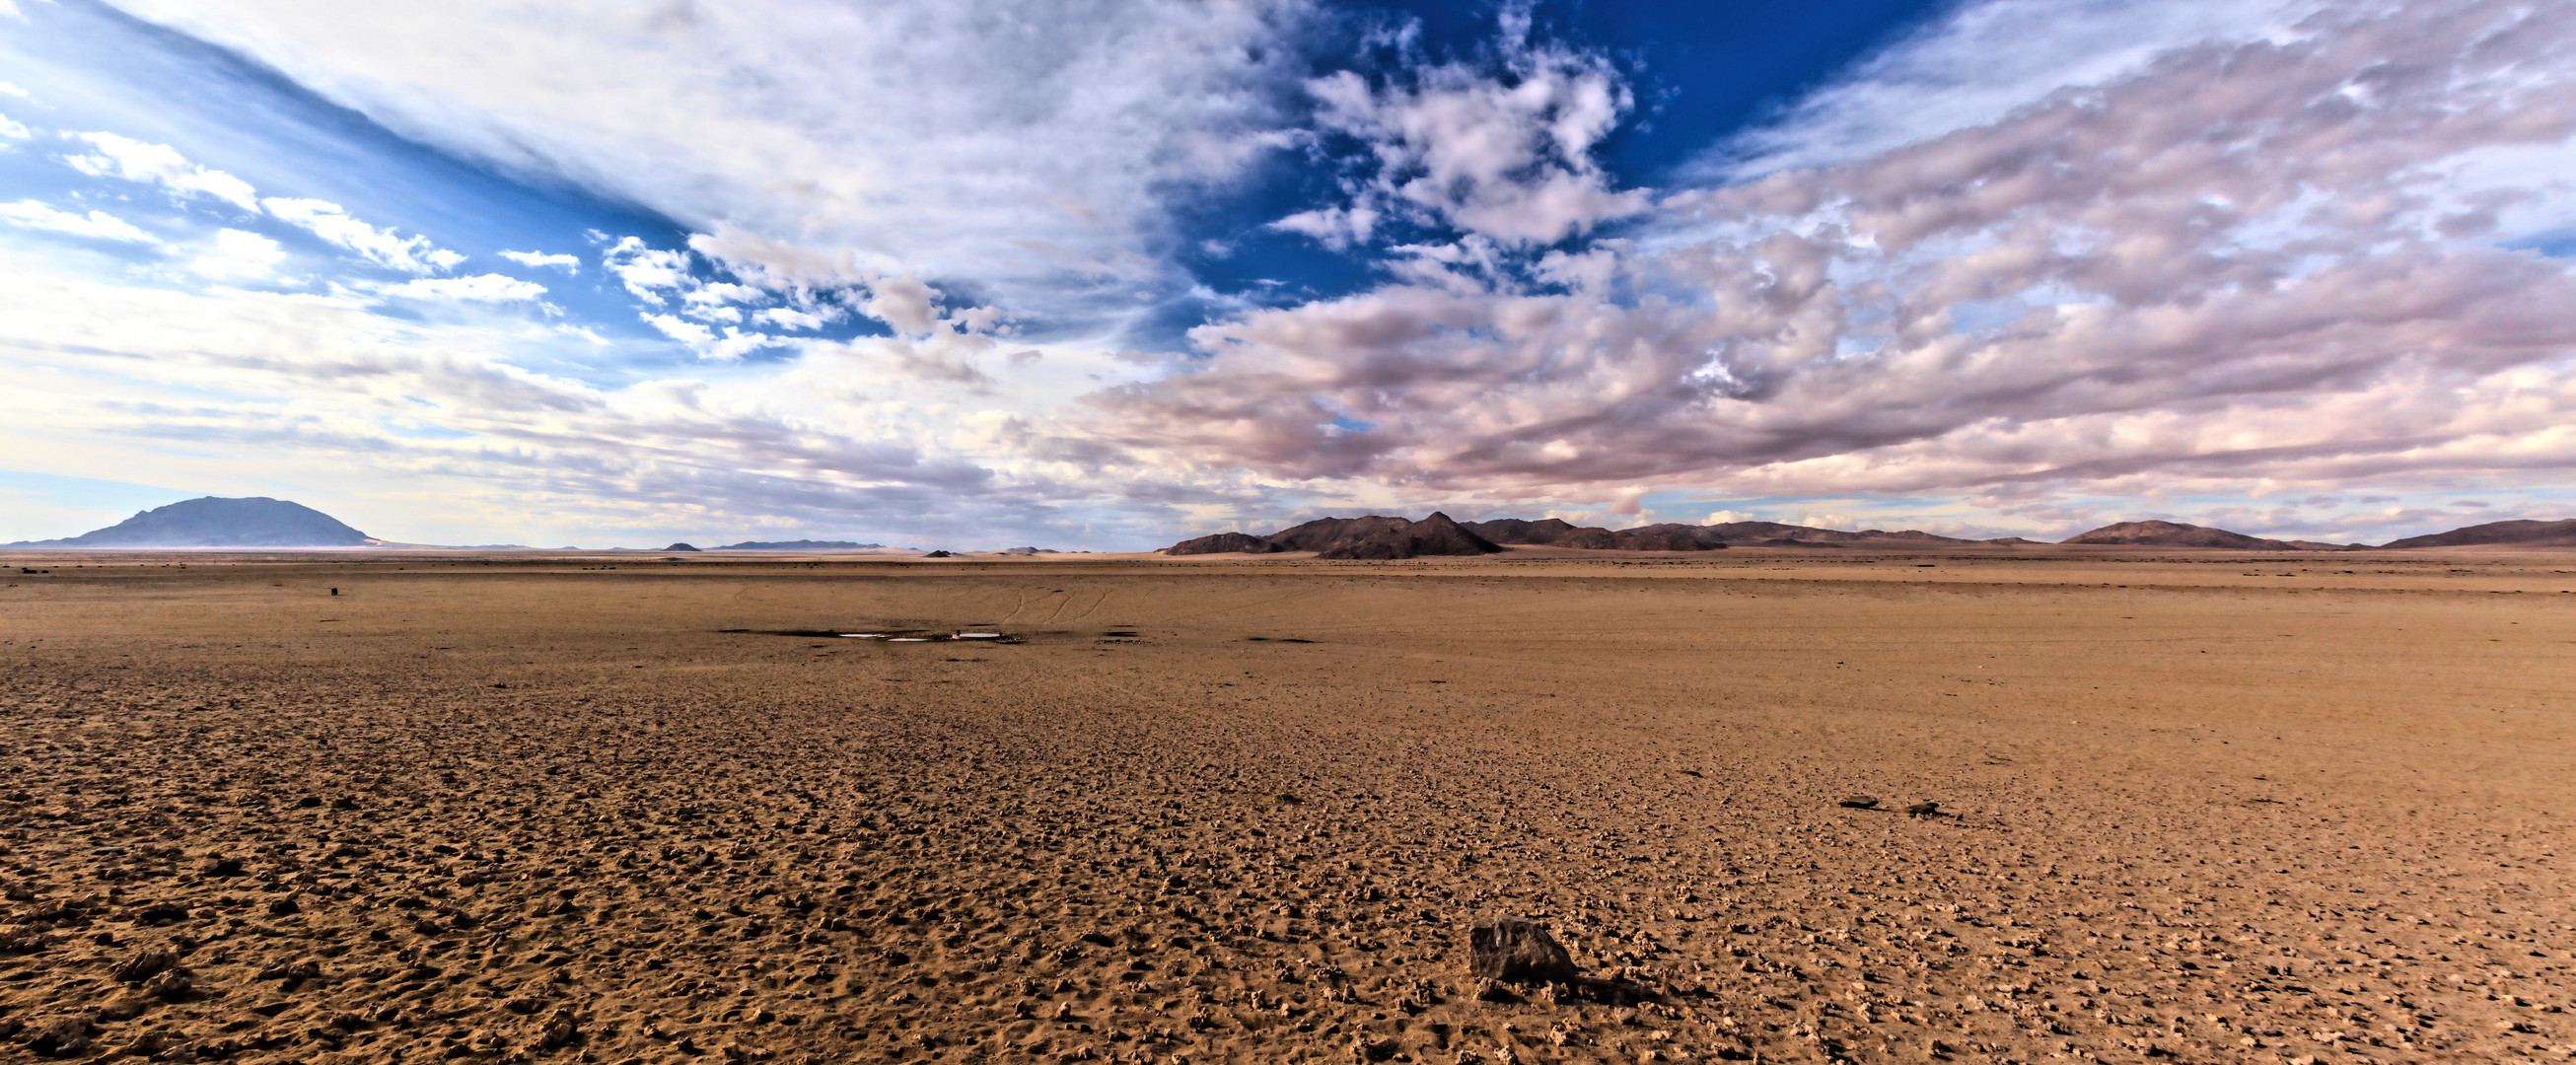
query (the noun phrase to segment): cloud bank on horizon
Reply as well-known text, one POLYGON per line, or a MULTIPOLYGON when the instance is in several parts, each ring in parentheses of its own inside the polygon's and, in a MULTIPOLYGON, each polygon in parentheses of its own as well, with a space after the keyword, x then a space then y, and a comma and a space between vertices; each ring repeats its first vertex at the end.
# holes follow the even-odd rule
POLYGON ((293 0, 66 2, 0 8, 0 347, 13 387, 0 391, 1 494, 32 501, 0 539, 57 535, 145 486, 296 498, 409 540, 546 542, 797 535, 1140 548, 1216 527, 1375 509, 1637 521, 1758 518, 2054 537, 2122 517, 2171 516, 2271 535, 2378 539, 2495 518, 2565 516, 2576 435, 2576 9, 2466 0, 2378 3, 1991 0, 1954 7, 1887 3, 1872 25, 1771 29, 1833 39, 1820 61, 1756 78, 1716 55, 1653 50, 1575 12, 1506 4, 1464 27, 1426 11, 1291 2, 963 3, 471 3, 365 11, 293 0), (1771 101, 1718 121, 1685 105, 1724 93, 1771 101))

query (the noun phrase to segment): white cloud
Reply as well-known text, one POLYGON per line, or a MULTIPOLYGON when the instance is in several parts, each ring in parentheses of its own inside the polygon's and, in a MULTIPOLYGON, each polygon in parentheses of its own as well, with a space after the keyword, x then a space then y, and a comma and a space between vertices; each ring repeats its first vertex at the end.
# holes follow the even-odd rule
POLYGON ((788 308, 773 308, 758 312, 757 317, 779 327, 802 330, 817 330, 830 320, 821 315, 788 308))
POLYGON ((23 88, 8 82, 0 81, 0 94, 20 98, 30 98, 31 94, 23 88))
MULTIPOLYGON (((26 140, 32 137, 32 131, 25 125, 10 119, 5 115, 0 115, 0 140, 26 140)), ((0 150, 7 150, 7 146, 0 144, 0 150)))
POLYGON ((388 295, 424 299, 449 299, 491 302, 532 301, 547 291, 544 286, 497 274, 485 274, 473 276, 444 278, 420 278, 385 287, 381 291, 388 295))
POLYGON ((1341 250, 1356 244, 1368 243, 1380 213, 1365 206, 1313 208, 1286 216, 1267 224, 1269 228, 1302 234, 1334 250, 1341 250))
POLYGON ((190 260, 189 268, 197 274, 219 280, 268 278, 284 257, 284 249, 274 240, 256 233, 228 228, 216 233, 209 251, 190 260))
POLYGON ((258 212, 254 187, 230 174, 192 164, 168 145, 151 144, 103 131, 65 135, 92 145, 93 154, 71 155, 65 161, 85 174, 158 184, 181 196, 211 196, 251 212, 258 212))
POLYGON ((642 319, 671 338, 694 347, 704 347, 713 343, 717 336, 709 327, 668 314, 642 314, 642 319))
POLYGON ((653 305, 662 305, 667 294, 695 284, 696 280, 690 272, 689 251, 652 249, 639 238, 629 235, 622 238, 602 254, 603 268, 618 278, 629 292, 653 305))
POLYGON ((425 237, 402 237, 351 217, 341 205, 321 200, 297 198, 270 198, 260 201, 272 215, 314 233, 323 240, 356 253, 380 266, 417 274, 452 268, 464 261, 463 255, 436 247, 425 237))
POLYGON ((1321 104, 1320 123, 1368 141, 1376 157, 1363 202, 1345 213, 1303 212, 1273 224, 1314 236, 1331 246, 1367 238, 1374 206, 1409 207, 1506 244, 1552 243, 1603 221, 1635 215, 1648 205, 1642 191, 1615 191, 1590 153, 1632 105, 1631 96, 1615 70, 1602 57, 1526 43, 1528 8, 1505 11, 1506 41, 1499 73, 1464 61, 1416 71, 1410 84, 1375 88, 1357 72, 1338 71, 1310 82, 1310 90, 1321 104))
POLYGON ((63 233, 80 237, 132 243, 159 244, 157 238, 137 227, 102 211, 92 210, 85 215, 71 214, 33 200, 24 200, 0 205, 0 219, 22 227, 63 233))
POLYGON ((571 274, 578 274, 580 261, 578 257, 570 254, 550 254, 538 252, 503 250, 498 255, 530 268, 559 267, 571 274))
POLYGON ((902 0, 856 5, 819 0, 758 0, 726 5, 531 4, 490 0, 426 7, 337 7, 292 1, 132 0, 125 9, 243 52, 411 137, 521 169, 562 176, 660 211, 707 235, 700 250, 805 283, 846 283, 870 276, 971 277, 1011 305, 1044 303, 1057 314, 1140 314, 1126 294, 1139 279, 1165 278, 1166 196, 1238 177, 1250 162, 1291 143, 1280 128, 1305 61, 1295 42, 1315 16, 1305 0, 1148 0, 1035 7, 1009 0, 902 0))

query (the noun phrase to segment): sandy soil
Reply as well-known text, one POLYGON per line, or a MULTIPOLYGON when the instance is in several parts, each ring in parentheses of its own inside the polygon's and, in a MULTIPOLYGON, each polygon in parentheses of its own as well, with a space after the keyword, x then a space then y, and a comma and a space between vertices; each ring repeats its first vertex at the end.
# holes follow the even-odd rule
POLYGON ((1737 551, 1677 559, 1536 557, 1384 564, 1101 559, 942 563, 423 556, 285 560, 13 555, 0 595, 0 854, 0 1053, 191 1061, 1711 1061, 2562 1061, 2576 1054, 2576 908, 2564 852, 2576 803, 2576 556, 2524 553, 2223 556, 2071 551, 1914 556, 1737 551), (1494 913, 1544 922, 1597 984, 1481 1002, 1467 973, 1467 923, 1494 913), (785 632, 1004 632, 1002 643, 884 642, 785 632))

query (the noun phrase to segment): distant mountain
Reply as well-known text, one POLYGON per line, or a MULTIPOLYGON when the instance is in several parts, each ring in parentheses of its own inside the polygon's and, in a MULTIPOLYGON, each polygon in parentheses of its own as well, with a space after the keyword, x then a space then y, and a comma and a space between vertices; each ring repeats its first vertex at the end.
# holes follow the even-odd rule
POLYGON ((1725 548, 1722 543, 1700 541, 1683 534, 1642 530, 1612 530, 1596 527, 1578 527, 1557 518, 1532 521, 1517 519, 1496 519, 1487 521, 1462 523, 1461 527, 1497 544, 1523 544, 1589 549, 1660 551, 1702 551, 1725 548))
MULTIPOLYGON (((1739 522, 1704 525, 1666 523, 1621 530, 1576 526, 1559 519, 1496 519, 1451 525, 1461 533, 1494 545, 1536 545, 1598 550, 1701 551, 1738 547, 1922 547, 2000 542, 1954 538, 1913 530, 1855 532, 1767 522, 1739 522)), ((1358 519, 1323 519, 1263 537, 1233 531, 1186 541, 1165 550, 1166 554, 1263 553, 1328 549, 1317 544, 1350 535, 1369 535, 1358 523, 1402 523, 1404 519, 1372 516, 1358 519)), ((1445 515, 1436 514, 1423 523, 1448 521, 1445 515)), ((1410 556, 1348 555, 1336 557, 1414 557, 1410 556)), ((1421 553, 1471 553, 1466 551, 1432 552, 1421 553)))
POLYGON ((1500 552, 1503 548, 1460 526, 1443 513, 1436 512, 1420 521, 1377 515, 1348 519, 1326 517, 1258 538, 1234 531, 1188 540, 1164 550, 1170 555, 1312 551, 1324 559, 1401 559, 1428 556, 1476 555, 1500 552))
POLYGON ((666 553, 699 553, 703 550, 685 542, 676 542, 660 550, 666 553))
POLYGON ((792 541, 751 541, 722 545, 711 550, 788 551, 820 551, 876 549, 884 546, 880 544, 839 541, 796 540, 792 541))
POLYGON ((1768 522, 1733 522, 1702 525, 1671 523, 1643 526, 1626 532, 1685 537, 1700 543, 1741 547, 1935 546, 1975 544, 1985 542, 1944 536, 1914 530, 1890 531, 1871 529, 1856 532, 1768 522))
POLYGON ((208 496, 143 511, 115 525, 64 539, 20 542, 4 546, 28 548, 364 547, 376 542, 366 534, 316 510, 292 502, 263 497, 229 498, 208 496))
POLYGON ((2390 549, 2501 545, 2541 547, 2576 547, 2576 518, 2555 521, 2511 520, 2473 525, 2440 533, 2399 539, 2381 546, 2390 549))
POLYGON ((2300 550, 2296 546, 2282 541, 2258 538, 2221 529, 2156 520, 2115 523, 2060 541, 2067 544, 2125 545, 2167 547, 2216 548, 2246 550, 2300 550))

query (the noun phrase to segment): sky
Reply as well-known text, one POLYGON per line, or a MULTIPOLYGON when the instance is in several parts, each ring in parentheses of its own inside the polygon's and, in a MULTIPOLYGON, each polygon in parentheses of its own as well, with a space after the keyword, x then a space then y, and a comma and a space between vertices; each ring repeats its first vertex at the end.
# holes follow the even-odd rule
POLYGON ((1594 525, 1753 520, 2056 539, 2113 521, 2163 517, 2275 536, 2370 542, 2486 521, 2576 514, 2576 6, 2522 3, 2035 0, 1348 5, 1297 0, 550 0, 351 5, 299 0, 0 0, 0 541, 69 535, 198 494, 291 498, 393 541, 599 547, 827 537, 924 547, 1143 550, 1202 533, 1369 512, 1563 518, 1594 525))

